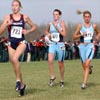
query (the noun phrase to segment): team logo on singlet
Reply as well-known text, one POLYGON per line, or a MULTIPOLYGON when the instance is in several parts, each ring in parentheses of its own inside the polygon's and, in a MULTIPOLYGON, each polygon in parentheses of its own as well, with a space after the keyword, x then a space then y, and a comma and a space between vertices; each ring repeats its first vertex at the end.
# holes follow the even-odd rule
POLYGON ((18 38, 22 38, 22 27, 14 26, 12 26, 11 31, 11 37, 18 38))

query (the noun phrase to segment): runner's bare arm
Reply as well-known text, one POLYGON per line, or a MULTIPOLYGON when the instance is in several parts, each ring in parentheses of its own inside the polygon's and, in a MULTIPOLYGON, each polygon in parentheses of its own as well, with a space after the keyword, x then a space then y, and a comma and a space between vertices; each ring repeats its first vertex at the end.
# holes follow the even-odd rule
POLYGON ((29 24, 31 28, 27 30, 24 29, 23 32, 24 34, 28 34, 34 31, 35 31, 36 27, 35 25, 28 16, 24 15, 24 21, 28 24, 29 24))
POLYGON ((58 31, 61 35, 65 37, 66 35, 66 26, 64 22, 65 21, 61 21, 61 25, 62 29, 58 28, 60 27, 55 26, 58 31))
POLYGON ((96 24, 93 24, 94 29, 97 35, 95 38, 96 38, 97 41, 100 37, 100 33, 96 24))
POLYGON ((49 38, 51 35, 50 31, 49 33, 50 27, 50 22, 49 22, 45 31, 46 34, 49 38))
POLYGON ((82 26, 83 25, 79 24, 78 25, 74 34, 74 40, 78 39, 83 35, 79 34, 79 33, 82 26))

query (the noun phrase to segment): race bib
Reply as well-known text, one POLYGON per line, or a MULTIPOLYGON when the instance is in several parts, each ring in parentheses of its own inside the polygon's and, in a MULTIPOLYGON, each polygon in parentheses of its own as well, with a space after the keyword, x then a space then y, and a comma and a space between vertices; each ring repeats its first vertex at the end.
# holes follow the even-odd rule
POLYGON ((11 30, 11 37, 20 38, 22 38, 22 27, 19 27, 13 26, 11 30))
POLYGON ((91 40, 93 37, 93 32, 89 31, 85 32, 88 33, 84 36, 84 40, 91 40))
POLYGON ((55 33, 51 34, 51 40, 55 42, 58 42, 60 40, 59 35, 59 33, 55 33))

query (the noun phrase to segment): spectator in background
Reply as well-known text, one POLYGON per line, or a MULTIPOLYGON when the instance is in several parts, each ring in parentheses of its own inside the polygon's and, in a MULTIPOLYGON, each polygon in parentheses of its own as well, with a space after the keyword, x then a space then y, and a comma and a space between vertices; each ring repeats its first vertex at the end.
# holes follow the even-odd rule
POLYGON ((3 62, 7 62, 9 58, 8 57, 8 51, 7 46, 8 38, 6 37, 1 37, 0 42, 0 61, 3 62))
POLYGON ((26 49, 27 55, 27 60, 25 61, 30 62, 31 60, 31 50, 32 52, 31 42, 29 41, 28 40, 26 49))
POLYGON ((74 59, 76 59, 80 58, 79 55, 79 51, 78 44, 79 46, 79 41, 74 41, 74 59))

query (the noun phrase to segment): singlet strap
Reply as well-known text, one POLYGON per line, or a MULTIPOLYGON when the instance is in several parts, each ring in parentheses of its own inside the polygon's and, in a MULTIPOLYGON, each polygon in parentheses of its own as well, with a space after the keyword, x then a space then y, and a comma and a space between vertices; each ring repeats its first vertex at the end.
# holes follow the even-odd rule
MULTIPOLYGON (((58 25, 59 24, 60 25, 62 21, 63 20, 59 20, 57 24, 58 25)), ((50 22, 50 26, 51 24, 54 25, 54 22, 50 22)))
POLYGON ((11 13, 10 15, 10 19, 13 19, 13 17, 11 13))
POLYGON ((24 17, 22 13, 21 16, 21 20, 24 20, 24 17))
MULTIPOLYGON (((56 30, 55 24, 54 26, 54 22, 50 22, 50 25, 53 25, 56 30)), ((61 20, 56 24, 59 25, 61 24, 61 20)))
MULTIPOLYGON (((14 20, 13 15, 14 14, 10 14, 10 19, 14 20)), ((21 16, 20 20, 24 20, 24 17, 22 13, 21 16)))
POLYGON ((90 26, 88 27, 85 26, 83 22, 82 24, 82 27, 87 28, 93 27, 93 23, 90 23, 90 26))

